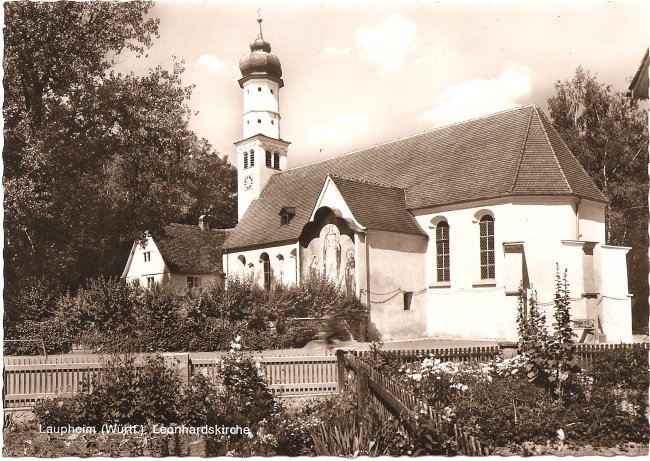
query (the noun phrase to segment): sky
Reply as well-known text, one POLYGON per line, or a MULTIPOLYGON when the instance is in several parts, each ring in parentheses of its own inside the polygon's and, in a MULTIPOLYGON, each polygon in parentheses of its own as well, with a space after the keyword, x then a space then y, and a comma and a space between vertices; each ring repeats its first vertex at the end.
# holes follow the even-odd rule
POLYGON ((263 19, 263 34, 282 63, 284 85, 280 93, 281 138, 291 142, 288 156, 290 168, 513 107, 535 103, 546 112, 557 81, 570 80, 580 65, 617 91, 626 91, 650 41, 650 1, 585 1, 523 0, 516 1, 346 0, 215 0, 198 2, 158 2, 149 14, 160 19, 159 34, 146 58, 122 57, 118 69, 140 73, 158 65, 171 69, 174 59, 185 61, 184 85, 196 85, 188 105, 196 112, 189 125, 201 137, 206 138, 220 154, 236 162, 234 143, 242 138, 243 95, 237 81, 241 76, 238 66, 239 59, 250 52, 248 45, 258 36, 258 8, 263 19))

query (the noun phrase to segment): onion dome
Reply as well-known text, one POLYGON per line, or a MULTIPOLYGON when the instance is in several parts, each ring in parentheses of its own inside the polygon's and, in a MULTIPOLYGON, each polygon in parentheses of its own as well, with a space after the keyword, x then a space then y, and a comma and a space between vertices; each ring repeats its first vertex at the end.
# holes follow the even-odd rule
POLYGON ((263 39, 261 26, 262 20, 260 17, 257 21, 260 25, 260 31, 258 36, 253 43, 250 44, 251 53, 242 57, 240 60, 239 65, 242 77, 246 77, 252 74, 266 74, 275 78, 280 79, 282 75, 282 71, 280 61, 278 57, 270 53, 271 49, 271 44, 263 39))

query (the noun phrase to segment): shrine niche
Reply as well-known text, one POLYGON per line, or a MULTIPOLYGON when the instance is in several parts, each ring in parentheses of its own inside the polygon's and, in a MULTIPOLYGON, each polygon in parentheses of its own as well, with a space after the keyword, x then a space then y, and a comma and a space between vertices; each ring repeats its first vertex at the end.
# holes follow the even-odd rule
POLYGON ((343 218, 337 210, 322 206, 316 213, 313 220, 305 225, 299 239, 300 246, 301 276, 306 277, 313 273, 325 274, 331 280, 349 293, 355 293, 354 260, 354 224, 343 218))

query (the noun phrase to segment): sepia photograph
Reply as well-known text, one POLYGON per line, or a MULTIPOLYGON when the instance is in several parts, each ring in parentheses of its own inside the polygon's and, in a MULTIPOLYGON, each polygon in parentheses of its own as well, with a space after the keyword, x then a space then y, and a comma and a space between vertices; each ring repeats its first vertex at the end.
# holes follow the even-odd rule
POLYGON ((648 456, 649 440, 649 173, 648 116, 650 9, 643 0, 371 0, 36 1, 3 1, 3 297, 3 457, 117 457, 648 456))

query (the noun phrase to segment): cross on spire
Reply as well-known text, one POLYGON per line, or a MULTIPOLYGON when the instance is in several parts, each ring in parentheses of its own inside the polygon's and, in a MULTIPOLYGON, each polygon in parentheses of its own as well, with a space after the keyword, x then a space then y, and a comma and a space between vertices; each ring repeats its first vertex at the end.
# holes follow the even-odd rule
POLYGON ((257 22, 259 23, 260 32, 259 34, 260 38, 263 38, 262 31, 262 20, 263 22, 261 15, 261 8, 257 8, 258 16, 257 22))

